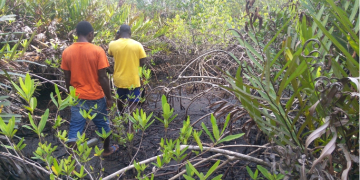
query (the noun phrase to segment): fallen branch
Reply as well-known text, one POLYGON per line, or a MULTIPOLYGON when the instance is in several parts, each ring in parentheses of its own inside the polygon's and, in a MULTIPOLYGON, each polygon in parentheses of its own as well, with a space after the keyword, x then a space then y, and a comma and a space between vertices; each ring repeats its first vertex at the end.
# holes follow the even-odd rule
MULTIPOLYGON (((227 150, 219 149, 217 148, 203 147, 203 150, 219 153, 231 156, 234 156, 235 158, 242 159, 249 161, 251 161, 258 164, 264 165, 270 167, 271 167, 271 164, 260 159, 243 154, 227 150)), ((180 145, 180 149, 182 149, 186 147, 188 147, 188 150, 200 150, 199 146, 185 145, 180 145)))
MULTIPOLYGON (((116 177, 119 174, 126 172, 126 171, 134 168, 134 165, 129 165, 131 166, 128 166, 119 170, 119 171, 114 172, 114 173, 103 178, 103 180, 109 180, 116 177)), ((140 162, 137 164, 144 164, 149 163, 156 160, 158 156, 159 157, 161 157, 164 155, 159 155, 154 157, 153 157, 140 162)))
MULTIPOLYGON (((260 159, 243 154, 227 150, 220 149, 216 148, 207 147, 203 147, 203 150, 220 153, 220 154, 232 156, 237 159, 241 159, 263 165, 269 167, 271 167, 271 164, 260 159)), ((126 172, 126 171, 134 168, 134 165, 130 165, 117 171, 110 175, 103 178, 103 180, 107 180, 111 179, 115 177, 119 174, 126 172)), ((200 150, 199 146, 185 145, 180 145, 180 150, 182 150, 187 147, 188 147, 188 150, 200 150)), ((156 160, 158 156, 161 157, 164 155, 158 155, 140 162, 138 163, 140 164, 144 164, 149 163, 156 160)))

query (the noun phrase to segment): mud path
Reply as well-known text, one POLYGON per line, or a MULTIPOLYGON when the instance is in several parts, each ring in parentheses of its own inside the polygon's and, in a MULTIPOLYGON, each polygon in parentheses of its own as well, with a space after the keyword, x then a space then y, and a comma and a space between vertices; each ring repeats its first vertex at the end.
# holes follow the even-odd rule
MULTIPOLYGON (((179 130, 182 126, 184 120, 189 116, 192 123, 201 118, 193 127, 197 130, 201 130, 201 122, 204 122, 209 128, 211 125, 210 120, 210 116, 203 118, 202 117, 212 113, 215 109, 209 109, 209 105, 224 98, 223 92, 214 90, 207 94, 193 101, 189 98, 182 98, 180 103, 180 97, 170 97, 169 102, 175 110, 178 116, 174 121, 170 123, 167 136, 168 139, 176 139, 179 135, 179 130)), ((99 177, 99 172, 104 177, 128 166, 138 147, 141 139, 141 131, 135 134, 133 144, 132 155, 129 155, 129 146, 120 146, 120 150, 116 153, 106 158, 102 161, 97 157, 93 158, 87 165, 93 167, 93 177, 99 177)), ((160 121, 156 120, 146 131, 139 151, 135 159, 137 162, 162 154, 159 149, 159 145, 161 138, 165 137, 165 133, 163 125, 160 121)), ((20 128, 16 135, 20 137, 24 137, 27 145, 23 152, 26 157, 31 158, 38 145, 39 140, 36 134, 29 130, 24 128, 20 128)), ((244 163, 238 162, 231 167, 218 171, 213 175, 220 174, 226 174, 223 179, 244 179, 247 174, 244 163)), ((66 157, 66 152, 61 143, 55 135, 55 132, 48 123, 44 131, 46 141, 54 146, 60 147, 52 154, 59 159, 66 157)), ((148 100, 141 107, 148 112, 154 112, 154 116, 161 117, 161 109, 160 94, 154 94, 149 95, 148 100)), ((45 89, 40 92, 39 103, 39 109, 44 110, 48 108, 53 111, 52 118, 54 117, 55 110, 51 102, 50 97, 51 89, 45 89)), ((177 166, 163 169, 158 172, 155 179, 165 180, 170 178, 176 174, 177 166)), ((96 127, 91 121, 89 127, 85 133, 87 138, 98 138, 95 132, 96 127)), ((249 117, 245 116, 233 124, 234 133, 241 133, 239 128, 249 117)), ((255 141, 257 132, 253 131, 249 136, 248 142, 259 145, 266 143, 262 139, 255 141)), ((256 149, 241 147, 228 149, 230 150, 246 154, 256 149)), ((70 120, 70 108, 67 108, 59 113, 66 120, 70 120)), ((130 170, 120 179, 133 179, 136 175, 135 171, 130 170)), ((201 171, 206 172, 212 165, 212 163, 206 163, 196 168, 201 171)), ((225 144, 247 144, 243 137, 239 139, 225 144)), ((204 133, 201 137, 202 141, 206 143, 211 143, 210 139, 204 133)), ((66 122, 58 129, 63 130, 68 130, 68 123, 66 122)), ((231 96, 225 100, 237 104, 237 100, 231 96)), ((183 97, 192 97, 193 94, 187 94, 184 90, 181 92, 183 97)), ((149 164, 146 172, 151 172, 153 165, 149 164)), ((99 139, 97 146, 101 149, 102 143, 99 139)), ((211 156, 214 153, 208 152, 203 157, 211 156)), ((44 162, 38 161, 41 165, 45 166, 44 162)), ((225 120, 219 119, 219 124, 225 120)), ((41 116, 41 111, 37 113, 41 116)), ((192 153, 191 157, 196 154, 192 153)), ((195 90, 194 94, 198 93, 195 90)), ((1 151, 5 150, 2 147, 1 151)), ((175 165, 174 163, 169 165, 175 165)), ((15 176, 13 179, 17 179, 15 176)))

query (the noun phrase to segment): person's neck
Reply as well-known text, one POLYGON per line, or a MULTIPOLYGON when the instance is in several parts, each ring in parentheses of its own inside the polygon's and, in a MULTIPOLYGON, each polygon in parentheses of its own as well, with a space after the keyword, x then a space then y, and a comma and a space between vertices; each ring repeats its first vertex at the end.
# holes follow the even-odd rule
POLYGON ((79 36, 77 40, 77 42, 87 42, 89 41, 85 38, 87 37, 81 36, 79 36))
POLYGON ((128 39, 132 37, 130 36, 120 36, 120 38, 123 38, 128 39))

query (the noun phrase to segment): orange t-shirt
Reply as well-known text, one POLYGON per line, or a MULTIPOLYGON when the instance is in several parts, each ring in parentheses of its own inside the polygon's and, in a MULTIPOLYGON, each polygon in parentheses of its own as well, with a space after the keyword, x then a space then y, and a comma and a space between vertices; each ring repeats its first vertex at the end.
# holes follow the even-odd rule
POLYGON ((76 93, 78 94, 80 99, 91 100, 95 100, 100 99, 104 97, 104 93, 99 81, 98 80, 98 70, 109 67, 109 63, 106 55, 104 50, 100 47, 90 43, 86 42, 76 42, 64 50, 62 54, 62 58, 61 69, 66 70, 71 72, 71 76, 70 83, 76 89, 76 93))

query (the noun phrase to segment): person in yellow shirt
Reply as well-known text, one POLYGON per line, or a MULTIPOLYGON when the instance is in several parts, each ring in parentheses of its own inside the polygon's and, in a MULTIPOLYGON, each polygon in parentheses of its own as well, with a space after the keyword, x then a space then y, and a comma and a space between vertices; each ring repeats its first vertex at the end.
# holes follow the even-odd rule
MULTIPOLYGON (((136 105, 139 101, 140 93, 140 88, 141 84, 140 82, 139 67, 144 65, 146 56, 143 46, 138 42, 132 39, 131 38, 131 30, 130 26, 123 24, 120 28, 116 35, 115 41, 110 42, 108 51, 109 55, 114 57, 114 75, 113 73, 114 84, 117 88, 117 94, 119 95, 119 99, 124 100, 128 100, 130 104, 130 111, 133 111, 136 105)), ((123 112, 124 105, 122 102, 118 102, 118 108, 120 112, 123 112)))

